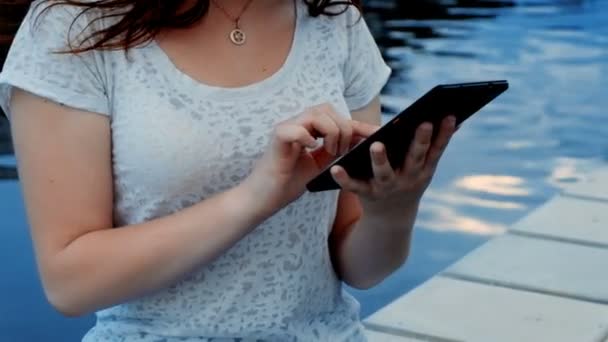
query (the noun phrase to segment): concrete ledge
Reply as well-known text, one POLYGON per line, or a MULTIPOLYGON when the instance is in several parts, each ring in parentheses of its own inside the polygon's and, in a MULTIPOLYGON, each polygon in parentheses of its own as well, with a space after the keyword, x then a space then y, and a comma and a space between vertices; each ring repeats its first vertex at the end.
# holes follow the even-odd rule
POLYGON ((608 328, 608 306, 491 286, 441 277, 435 277, 409 294, 394 302, 369 318, 366 322, 389 329, 402 330, 430 336, 429 341, 451 340, 489 342, 537 342, 541 341, 568 342, 597 341, 604 337, 605 332, 608 328))
POLYGON ((449 268, 445 273, 459 277, 475 279, 479 282, 494 283, 504 286, 594 302, 608 304, 608 278, 605 272, 608 261, 608 250, 604 249, 509 235, 493 239, 449 268))
POLYGON ((608 262, 608 167, 585 176, 582 181, 568 185, 562 193, 516 224, 504 235, 491 240, 431 280, 372 315, 365 323, 367 327, 377 332, 435 342, 459 341, 526 342, 550 341, 555 342, 608 342, 608 277, 606 273, 608 262))
MULTIPOLYGON (((568 240, 574 243, 578 243, 608 247, 608 202, 589 200, 565 196, 557 196, 512 227, 511 232, 538 235, 568 240)), ((608 190, 608 184, 606 186, 608 190)))
POLYGON ((399 336, 386 333, 378 332, 371 330, 367 330, 366 333, 369 342, 423 342, 423 340, 419 340, 406 337, 399 336))
POLYGON ((601 168, 587 174, 579 181, 574 183, 565 185, 563 192, 570 195, 582 197, 589 197, 608 201, 608 168, 601 168))

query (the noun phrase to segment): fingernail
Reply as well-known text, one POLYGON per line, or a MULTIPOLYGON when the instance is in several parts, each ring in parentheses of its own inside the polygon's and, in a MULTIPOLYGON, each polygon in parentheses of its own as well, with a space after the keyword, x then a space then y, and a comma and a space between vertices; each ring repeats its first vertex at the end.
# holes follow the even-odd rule
POLYGON ((373 159, 376 164, 380 164, 384 163, 384 155, 383 157, 384 150, 383 146, 378 147, 378 145, 374 146, 376 147, 372 147, 372 155, 373 159))
POLYGON ((330 169, 330 173, 334 176, 339 176, 339 170, 337 166, 335 166, 330 169))

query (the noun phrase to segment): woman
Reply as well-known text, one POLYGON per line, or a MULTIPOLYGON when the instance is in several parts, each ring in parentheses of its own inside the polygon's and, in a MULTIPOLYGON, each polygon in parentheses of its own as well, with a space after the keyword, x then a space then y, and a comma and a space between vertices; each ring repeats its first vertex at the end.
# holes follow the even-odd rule
POLYGON ((341 281, 361 290, 374 286, 402 265, 408 253, 410 238, 419 202, 455 127, 452 117, 443 122, 437 139, 431 142, 432 126, 427 123, 419 128, 403 167, 393 171, 379 142, 371 147, 375 178, 367 183, 352 179, 338 166, 331 171, 343 190, 307 194, 305 184, 328 163, 374 131, 380 123, 379 93, 390 73, 360 13, 351 2, 264 0, 164 1, 90 0, 86 1, 35 1, 17 35, 0 78, 2 104, 11 121, 17 157, 40 273, 49 302, 65 315, 74 316, 97 311, 97 325, 84 337, 84 341, 365 341, 357 302, 341 289, 341 281))

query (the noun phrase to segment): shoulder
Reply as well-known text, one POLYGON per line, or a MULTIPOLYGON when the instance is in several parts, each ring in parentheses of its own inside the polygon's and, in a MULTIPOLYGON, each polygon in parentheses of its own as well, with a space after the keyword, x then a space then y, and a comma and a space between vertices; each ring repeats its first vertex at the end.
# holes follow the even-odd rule
POLYGON ((104 13, 97 9, 91 9, 84 7, 66 3, 62 1, 34 0, 31 5, 28 13, 22 25, 22 29, 27 30, 31 34, 41 36, 48 38, 54 38, 55 42, 59 42, 60 38, 62 43, 79 45, 84 42, 84 39, 105 26, 106 22, 103 18, 104 13))
POLYGON ((79 24, 84 27, 88 24, 91 13, 80 15, 82 11, 82 7, 58 1, 38 0, 34 0, 31 4, 26 20, 33 24, 36 29, 44 29, 50 27, 60 27, 64 28, 67 25, 79 24))
POLYGON ((303 14, 302 25, 306 34, 308 42, 311 42, 315 49, 330 49, 335 53, 339 53, 340 55, 347 54, 349 46, 349 41, 352 37, 352 30, 354 25, 358 25, 360 21, 364 20, 358 8, 353 5, 335 5, 329 10, 336 15, 321 15, 313 17, 308 12, 306 5, 302 5, 303 14))
POLYGON ((334 29, 341 31, 345 31, 354 25, 357 25, 360 21, 364 20, 361 11, 355 5, 337 4, 328 8, 328 12, 333 13, 330 15, 321 15, 314 17, 310 15, 305 4, 302 8, 309 20, 323 26, 329 26, 334 29))

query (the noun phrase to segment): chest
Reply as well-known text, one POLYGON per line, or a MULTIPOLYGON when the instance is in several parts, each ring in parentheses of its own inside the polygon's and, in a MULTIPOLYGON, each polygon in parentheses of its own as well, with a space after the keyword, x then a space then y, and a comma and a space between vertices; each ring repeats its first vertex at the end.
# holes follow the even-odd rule
POLYGON ((276 14, 270 13, 268 18, 249 18, 239 25, 238 35, 242 37, 243 43, 238 45, 232 42, 235 27, 233 22, 227 22, 221 14, 206 16, 201 23, 191 28, 164 32, 157 40, 159 46, 180 70, 201 83, 217 86, 234 88, 256 83, 269 77, 281 69, 289 56, 292 47, 298 38, 296 33, 299 27, 296 23, 296 19, 291 5, 276 14))
POLYGON ((268 78, 248 86, 233 88, 222 88, 202 84, 174 67, 154 46, 138 51, 132 57, 131 62, 117 65, 112 96, 113 119, 112 126, 114 175, 123 192, 142 192, 158 198, 177 198, 190 197, 194 201, 235 186, 248 176, 256 161, 264 151, 275 125, 300 113, 310 106, 330 102, 341 115, 350 116, 343 96, 344 86, 339 64, 331 58, 320 62, 314 55, 297 53, 290 57, 283 67, 268 78))

